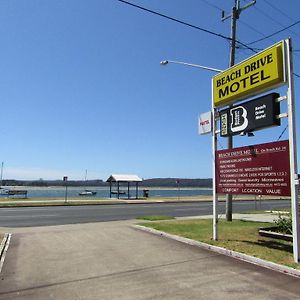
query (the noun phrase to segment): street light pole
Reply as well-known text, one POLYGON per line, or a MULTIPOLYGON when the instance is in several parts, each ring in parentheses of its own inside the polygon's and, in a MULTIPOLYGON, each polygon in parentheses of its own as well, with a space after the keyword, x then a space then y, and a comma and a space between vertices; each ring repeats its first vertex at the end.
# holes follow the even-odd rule
POLYGON ((177 64, 179 64, 192 67, 198 68, 214 72, 218 73, 224 71, 219 69, 203 66, 201 65, 188 63, 179 61, 168 60, 164 60, 159 63, 164 66, 170 63, 177 64))
MULTIPOLYGON (((213 180, 213 239, 216 240, 218 239, 218 224, 217 205, 217 198, 215 184, 215 180, 213 180)), ((169 63, 179 64, 198 68, 218 73, 222 72, 223 70, 218 69, 204 66, 200 65, 183 62, 177 61, 168 60, 164 60, 159 63, 162 65, 166 65, 169 63)), ((213 135, 212 133, 213 139, 212 147, 213 153, 213 162, 215 161, 214 154, 215 156, 216 145, 217 141, 216 128, 215 109, 213 109, 212 114, 212 127, 213 135)), ((215 178, 215 171, 216 173, 215 167, 213 167, 213 178, 215 178)), ((214 107, 213 102, 213 96, 212 97, 212 107, 214 107)), ((212 90, 212 96, 213 92, 212 90)))

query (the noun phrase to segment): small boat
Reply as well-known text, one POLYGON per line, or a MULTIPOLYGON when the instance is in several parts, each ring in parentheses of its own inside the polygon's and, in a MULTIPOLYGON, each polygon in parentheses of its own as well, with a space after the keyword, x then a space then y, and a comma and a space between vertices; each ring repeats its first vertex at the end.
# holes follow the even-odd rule
POLYGON ((25 190, 9 189, 5 188, 2 187, 3 183, 3 168, 4 164, 2 161, 1 166, 0 184, 0 195, 3 196, 13 196, 17 195, 22 196, 25 198, 27 198, 27 194, 28 192, 29 191, 25 190))
POLYGON ((23 195, 26 199, 27 197, 27 195, 28 191, 26 190, 8 190, 7 193, 7 195, 13 195, 11 196, 18 195, 23 195))
POLYGON ((26 190, 20 190, 12 189, 12 190, 0 188, 0 195, 5 196, 24 196, 24 198, 27 198, 27 195, 28 191, 26 190))
MULTIPOLYGON (((78 196, 94 196, 98 193, 96 191, 88 190, 90 189, 86 189, 78 194, 80 195, 78 196)), ((87 182, 87 170, 85 170, 85 182, 87 182)))
POLYGON ((9 190, 4 188, 0 187, 0 195, 8 195, 9 194, 9 190))
POLYGON ((86 190, 84 191, 79 193, 79 196, 94 196, 98 193, 96 191, 86 190))

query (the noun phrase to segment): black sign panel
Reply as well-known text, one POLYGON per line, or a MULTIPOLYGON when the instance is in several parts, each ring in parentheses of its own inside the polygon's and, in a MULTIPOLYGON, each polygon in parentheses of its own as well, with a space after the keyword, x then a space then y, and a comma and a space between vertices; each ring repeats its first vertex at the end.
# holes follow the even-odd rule
POLYGON ((276 115, 280 114, 280 104, 275 101, 280 95, 277 93, 272 93, 265 96, 260 97, 250 101, 242 103, 239 105, 220 111, 220 136, 225 137, 236 135, 244 132, 245 133, 254 131, 268 127, 277 125, 280 125, 280 119, 276 119, 276 115))

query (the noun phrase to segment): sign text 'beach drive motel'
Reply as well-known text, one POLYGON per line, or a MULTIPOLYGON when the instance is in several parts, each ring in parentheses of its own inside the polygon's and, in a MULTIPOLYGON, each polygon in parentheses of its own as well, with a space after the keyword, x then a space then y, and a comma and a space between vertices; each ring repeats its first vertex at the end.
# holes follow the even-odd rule
POLYGON ((278 43, 272 47, 267 49, 247 60, 213 77, 213 82, 214 104, 216 107, 228 104, 232 102, 244 99, 262 92, 281 84, 284 80, 284 75, 282 61, 283 50, 282 43, 278 43))

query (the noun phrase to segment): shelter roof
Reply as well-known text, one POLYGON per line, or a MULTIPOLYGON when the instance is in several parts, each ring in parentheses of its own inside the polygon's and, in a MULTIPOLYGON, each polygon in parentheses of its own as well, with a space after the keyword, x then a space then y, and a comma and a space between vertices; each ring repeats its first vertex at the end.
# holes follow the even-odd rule
POLYGON ((142 180, 141 178, 136 175, 122 174, 113 174, 105 181, 108 182, 141 182, 142 180))

